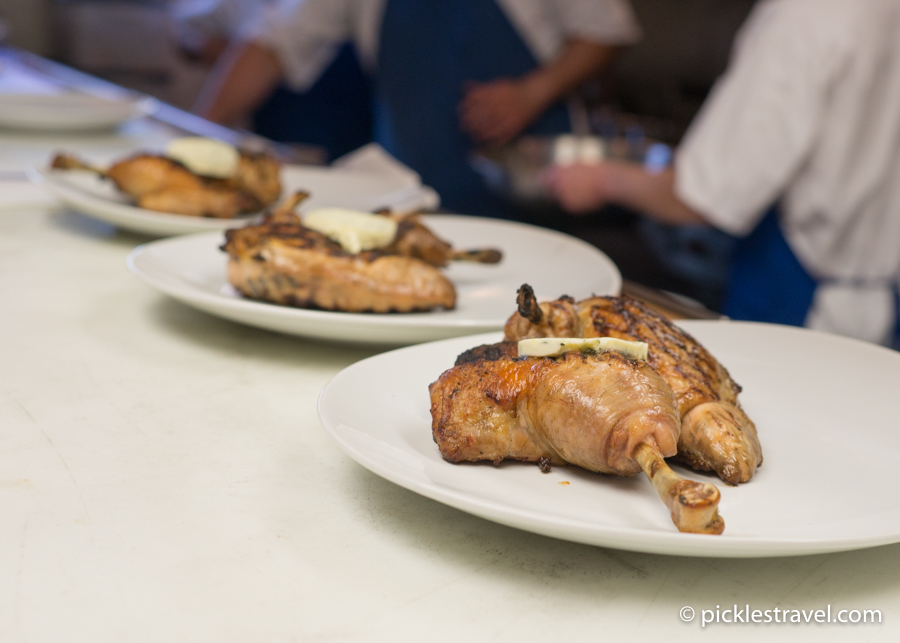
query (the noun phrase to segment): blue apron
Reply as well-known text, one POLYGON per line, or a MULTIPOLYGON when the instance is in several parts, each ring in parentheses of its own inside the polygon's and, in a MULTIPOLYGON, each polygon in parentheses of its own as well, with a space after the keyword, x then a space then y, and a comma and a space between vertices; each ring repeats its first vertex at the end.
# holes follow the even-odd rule
MULTIPOLYGON (((817 280, 800 263, 783 234, 778 220, 779 212, 777 206, 772 208, 749 236, 738 241, 734 252, 731 273, 723 313, 733 319, 803 326, 812 304, 816 287, 827 280, 817 280)), ((896 315, 897 321, 895 331, 894 348, 900 348, 900 315, 896 315)), ((895 311, 900 311, 900 294, 895 283, 894 288, 895 311)))
MULTIPOLYGON (((482 179, 469 165, 469 156, 475 144, 460 130, 458 108, 466 81, 485 82, 502 78, 514 78, 534 70, 539 64, 494 0, 388 0, 382 22, 376 83, 375 138, 394 156, 418 172, 425 183, 438 191, 444 208, 464 213, 503 217, 512 215, 507 205, 488 191, 482 179)), ((571 131, 566 105, 558 104, 545 113, 526 133, 536 135, 550 135, 571 131)))
POLYGON ((311 88, 304 92, 295 92, 281 85, 253 115, 254 131, 274 141, 304 143, 325 148, 331 161, 372 141, 372 123, 369 81, 360 66, 353 46, 345 43, 331 64, 311 88))
POLYGON ((773 207, 748 237, 739 240, 734 251, 730 278, 723 313, 734 319, 803 326, 812 303, 817 281, 800 263, 786 241, 779 224, 777 207, 773 207))

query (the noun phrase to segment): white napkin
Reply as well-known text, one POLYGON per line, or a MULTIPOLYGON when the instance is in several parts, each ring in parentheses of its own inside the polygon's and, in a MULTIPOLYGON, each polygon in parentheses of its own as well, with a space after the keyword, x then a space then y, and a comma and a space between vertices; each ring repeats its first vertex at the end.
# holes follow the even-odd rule
POLYGON ((403 187, 384 196, 384 204, 395 212, 402 213, 437 209, 441 199, 435 190, 422 184, 420 176, 388 153, 378 143, 370 143, 335 160, 331 165, 335 169, 367 174, 374 177, 381 177, 393 184, 402 183, 403 187))

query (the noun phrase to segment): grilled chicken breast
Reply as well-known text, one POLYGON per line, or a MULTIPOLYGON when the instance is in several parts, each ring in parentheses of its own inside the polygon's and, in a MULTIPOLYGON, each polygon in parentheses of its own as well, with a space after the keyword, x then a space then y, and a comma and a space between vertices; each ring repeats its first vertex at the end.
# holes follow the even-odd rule
POLYGON ((698 470, 714 471, 726 482, 733 485, 749 481, 763 459, 756 428, 741 408, 737 396, 741 389, 712 355, 693 338, 666 319, 637 301, 626 297, 593 297, 576 303, 570 296, 538 304, 530 288, 524 285, 519 294, 519 310, 507 321, 504 339, 512 341, 535 337, 611 337, 649 343, 648 363, 664 378, 675 394, 682 423, 677 459, 698 470))
POLYGON ((387 254, 376 250, 350 254, 323 234, 305 227, 292 210, 299 196, 266 217, 261 224, 226 231, 226 244, 221 248, 229 254, 228 275, 230 283, 246 296, 279 304, 351 312, 407 312, 431 310, 437 308, 451 309, 455 306, 456 292, 452 284, 437 268, 414 257, 387 254))

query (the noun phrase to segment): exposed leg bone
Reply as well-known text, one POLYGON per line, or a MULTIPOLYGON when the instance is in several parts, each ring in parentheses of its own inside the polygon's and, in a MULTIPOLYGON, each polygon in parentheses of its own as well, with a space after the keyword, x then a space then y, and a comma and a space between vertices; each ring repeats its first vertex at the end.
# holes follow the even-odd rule
POLYGON ((670 469, 654 445, 643 441, 634 451, 634 457, 650 480, 660 497, 669 508, 673 522, 681 532, 719 535, 723 532, 725 524, 717 509, 721 494, 714 485, 687 480, 682 478, 670 469))
POLYGON ((477 249, 454 251, 450 258, 454 261, 463 261, 487 264, 498 264, 502 259, 502 253, 496 249, 488 248, 486 249, 477 249))
POLYGON ((93 172, 103 177, 108 176, 106 171, 91 165, 75 156, 70 154, 60 153, 55 156, 50 166, 55 169, 67 169, 65 170, 78 169, 85 170, 93 172))
POLYGON ((300 224, 300 219, 295 210, 299 204, 309 197, 309 193, 302 191, 297 191, 290 197, 285 200, 268 214, 266 218, 271 222, 300 224))
POLYGON ((532 288, 527 284, 523 284, 518 291, 517 296, 518 313, 533 324, 538 325, 544 320, 544 314, 535 296, 532 288))

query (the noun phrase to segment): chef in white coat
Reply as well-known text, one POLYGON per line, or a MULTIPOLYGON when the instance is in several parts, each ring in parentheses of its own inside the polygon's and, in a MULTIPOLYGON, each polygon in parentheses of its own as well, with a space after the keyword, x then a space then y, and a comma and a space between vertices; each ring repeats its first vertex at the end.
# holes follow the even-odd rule
POLYGON ((200 114, 223 123, 252 108, 279 80, 286 79, 294 89, 302 90, 314 82, 343 40, 353 40, 364 66, 373 75, 375 100, 375 137, 389 152, 418 172, 426 183, 437 189, 446 207, 473 214, 498 215, 502 206, 494 200, 467 161, 474 145, 503 143, 524 132, 545 136, 572 130, 566 99, 572 91, 607 65, 617 47, 634 42, 640 33, 628 0, 284 0, 261 23, 248 44, 234 54, 207 95, 207 104, 200 114))
POLYGON ((658 173, 626 162, 552 169, 546 180, 566 208, 584 212, 610 202, 621 203, 667 223, 708 223, 739 237, 724 313, 734 318, 800 325, 890 345, 898 338, 897 286, 900 275, 900 0, 762 0, 754 9, 736 40, 731 64, 716 86, 676 153, 674 167, 658 173))
POLYGON ((170 20, 172 33, 177 43, 190 55, 206 63, 214 63, 231 41, 236 38, 244 27, 255 22, 259 14, 265 7, 273 4, 276 0, 175 0, 170 7, 170 20))
MULTIPOLYGON (((322 148, 330 159, 339 157, 371 141, 372 132, 370 87, 368 79, 363 73, 352 45, 344 44, 323 69, 314 83, 297 92, 281 83, 274 87, 240 118, 249 118, 256 133, 276 141, 304 143, 322 148)), ((183 53, 207 64, 214 64, 231 44, 242 41, 245 33, 253 33, 266 12, 273 10, 281 0, 179 0, 170 7, 173 34, 183 53)))

